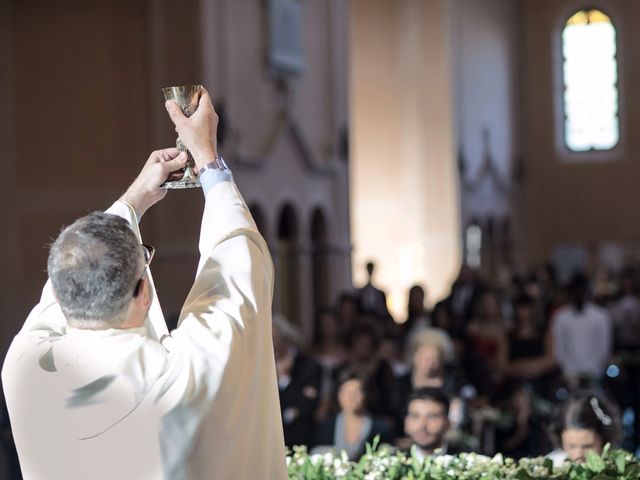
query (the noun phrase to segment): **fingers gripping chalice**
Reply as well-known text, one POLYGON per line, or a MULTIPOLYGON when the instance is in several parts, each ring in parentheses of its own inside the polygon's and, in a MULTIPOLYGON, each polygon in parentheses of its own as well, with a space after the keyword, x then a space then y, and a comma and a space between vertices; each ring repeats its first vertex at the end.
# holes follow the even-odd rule
MULTIPOLYGON (((175 86, 162 88, 165 100, 172 100, 176 102, 186 117, 190 117, 197 109, 202 89, 202 85, 190 85, 188 86, 175 86)), ((188 156, 186 166, 182 169, 171 173, 167 179, 162 185, 163 188, 172 189, 180 189, 200 187, 200 182, 197 177, 195 170, 195 163, 191 154, 179 138, 175 141, 177 149, 182 152, 187 152, 188 156)))

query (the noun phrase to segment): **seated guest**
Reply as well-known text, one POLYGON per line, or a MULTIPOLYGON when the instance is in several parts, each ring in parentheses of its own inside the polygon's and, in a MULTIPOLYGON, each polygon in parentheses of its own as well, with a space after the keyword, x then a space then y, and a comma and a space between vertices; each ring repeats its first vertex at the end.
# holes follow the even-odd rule
POLYGON ((605 444, 611 443, 614 447, 618 445, 621 439, 620 417, 617 408, 600 396, 589 392, 584 392, 571 397, 564 405, 560 412, 552 433, 552 439, 559 448, 548 455, 557 467, 566 461, 584 463, 586 458, 586 452, 591 450, 598 454, 602 453, 605 444))
POLYGON ((366 388, 368 393, 368 406, 373 414, 386 417, 393 421, 393 416, 397 408, 399 398, 397 393, 396 380, 391 367, 388 362, 383 359, 380 353, 380 338, 376 329, 371 321, 364 321, 354 327, 349 336, 347 343, 348 351, 350 355, 348 367, 357 371, 367 380, 366 388))
POLYGON ((531 381, 536 391, 544 391, 544 380, 548 380, 548 374, 554 370, 556 364, 553 348, 553 340, 550 330, 544 331, 538 326, 535 315, 535 305, 531 297, 522 294, 514 303, 514 329, 509 335, 505 335, 500 346, 500 368, 507 376, 514 379, 531 381))
POLYGON ((315 452, 329 447, 337 451, 345 451, 350 460, 357 461, 365 451, 365 446, 367 442, 371 443, 376 435, 380 435, 381 442, 390 442, 390 430, 387 422, 381 418, 370 414, 367 407, 366 379, 358 372, 354 370, 344 370, 338 378, 336 396, 337 414, 320 423, 317 428, 315 441, 316 447, 315 452))
POLYGON ((469 341, 469 347, 474 359, 483 363, 491 369, 495 369, 499 362, 499 350, 500 342, 505 332, 505 323, 503 317, 501 308, 496 295, 493 291, 488 290, 484 292, 476 308, 474 316, 467 327, 467 334, 469 341))
POLYGON ((418 457, 422 458, 436 454, 456 454, 461 452, 447 443, 447 434, 450 428, 449 416, 449 400, 447 396, 440 388, 424 387, 414 391, 409 395, 404 425, 405 432, 411 440, 412 450, 418 457))
POLYGON ((610 309, 615 331, 614 337, 615 353, 622 361, 627 374, 623 387, 630 406, 634 411, 634 445, 640 448, 640 383, 638 379, 640 375, 640 359, 637 354, 640 349, 640 300, 637 295, 635 282, 632 271, 626 270, 623 274, 619 299, 612 304, 610 309))
POLYGON ((453 324, 453 320, 446 301, 442 300, 435 304, 431 314, 432 327, 440 329, 446 332, 452 340, 454 347, 455 357, 461 359, 464 357, 464 349, 465 347, 463 339, 459 336, 454 335, 453 324))
POLYGON ((274 314, 273 319, 272 332, 281 410, 284 432, 285 446, 310 445, 313 440, 313 431, 315 426, 314 414, 318 406, 322 375, 321 366, 310 357, 299 351, 297 347, 298 339, 298 332, 282 315, 274 314))
POLYGON ((331 399, 334 389, 335 378, 338 370, 346 363, 348 357, 344 344, 344 330, 342 329, 335 311, 329 308, 326 308, 321 310, 317 316, 314 328, 313 342, 309 351, 313 358, 318 362, 322 369, 322 379, 320 393, 320 405, 316 413, 316 419, 319 420, 326 418, 331 403, 331 399))
POLYGON ((640 300, 636 294, 636 290, 632 276, 626 272, 621 281, 621 287, 620 296, 616 301, 612 303, 609 310, 615 327, 615 344, 618 350, 625 350, 632 351, 640 348, 640 300))
POLYGON ((390 366, 393 373, 396 378, 400 378, 408 373, 411 369, 411 365, 405 361, 400 339, 395 335, 387 333, 381 338, 379 349, 380 357, 390 366))
POLYGON ((439 329, 431 327, 412 337, 408 352, 412 370, 398 379, 398 390, 400 397, 400 404, 402 408, 401 416, 403 416, 409 394, 414 390, 424 387, 431 387, 443 389, 450 397, 456 394, 453 376, 447 375, 446 365, 454 359, 454 350, 452 342, 447 333, 439 329))
POLYGON ((499 368, 501 357, 501 346, 504 342, 506 327, 501 308, 496 295, 493 291, 487 290, 481 296, 475 308, 475 315, 467 327, 467 342, 465 350, 464 367, 469 379, 482 394, 489 395, 499 387, 504 380, 502 372, 499 368))
POLYGON ((547 438, 543 414, 535 408, 535 399, 529 385, 518 381, 509 381, 501 393, 501 398, 494 405, 501 413, 501 420, 495 423, 493 428, 496 450, 506 457, 517 459, 525 457, 535 457, 543 455, 550 450, 547 438))
POLYGON ((356 295, 344 290, 339 296, 337 301, 336 312, 342 331, 346 332, 350 332, 354 326, 359 322, 359 317, 358 304, 356 295))

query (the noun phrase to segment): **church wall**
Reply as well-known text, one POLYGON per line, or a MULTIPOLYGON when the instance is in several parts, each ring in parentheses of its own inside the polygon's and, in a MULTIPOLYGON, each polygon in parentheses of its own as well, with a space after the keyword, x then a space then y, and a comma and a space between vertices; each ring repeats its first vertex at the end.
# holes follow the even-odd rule
POLYGON ((512 234, 507 230, 512 219, 512 202, 517 200, 519 185, 514 182, 519 154, 518 101, 518 3, 511 0, 455 0, 453 9, 456 94, 456 125, 458 158, 460 169, 461 224, 463 233, 470 224, 478 224, 483 230, 483 243, 493 243, 482 250, 489 253, 482 258, 481 269, 490 274, 498 264, 510 261, 512 234))
MULTIPOLYGON (((288 97, 267 68, 266 2, 218 0, 186 0, 86 2, 71 0, 62 3, 39 0, 0 0, 0 134, 3 172, 8 180, 2 190, 4 232, 0 241, 0 264, 4 272, 0 312, 4 320, 0 332, 0 352, 4 350, 36 301, 46 277, 47 244, 58 232, 60 227, 93 210, 104 209, 123 193, 153 149, 175 145, 175 133, 163 107, 162 86, 202 81, 210 91, 227 129, 219 146, 248 202, 258 206, 265 216, 265 236, 276 257, 278 213, 287 201, 295 207, 301 238, 294 250, 300 261, 300 307, 294 320, 308 336, 312 326, 311 216, 319 207, 328 221, 327 262, 330 273, 327 298, 332 300, 350 284, 350 249, 347 159, 340 141, 347 134, 347 39, 348 5, 341 1, 304 1, 302 50, 306 69, 288 85, 288 97), (283 112, 289 120, 279 132, 273 133, 283 112)), ((141 226, 145 240, 158 247, 152 271, 166 317, 176 315, 194 277, 202 193, 195 191, 172 191, 165 200, 146 214, 141 226)))
POLYGON ((521 209, 521 215, 529 221, 525 230, 529 239, 526 250, 531 261, 539 261, 549 258, 558 246, 582 249, 589 257, 600 257, 605 246, 611 242, 617 243, 624 248, 640 245, 640 223, 637 219, 636 205, 640 202, 638 183, 640 176, 640 163, 637 157, 640 150, 640 137, 634 133, 640 129, 640 98, 634 95, 633 88, 640 80, 640 39, 635 32, 637 20, 640 16, 640 3, 621 0, 594 1, 552 0, 524 0, 521 27, 523 34, 521 83, 523 94, 523 111, 522 138, 524 161, 524 180, 526 188, 526 208, 521 209), (585 7, 599 7, 609 14, 618 30, 621 118, 621 144, 617 150, 589 160, 570 159, 558 149, 555 127, 555 103, 560 93, 554 79, 559 66, 557 37, 564 22, 573 11, 585 7))
POLYGON ((427 286, 429 302, 445 295, 459 266, 459 218, 454 123, 452 43, 453 39, 451 2, 445 1, 355 0, 352 4, 351 44, 353 61, 351 67, 352 157, 351 190, 354 254, 354 275, 356 284, 365 283, 364 266, 368 259, 376 261, 376 281, 388 294, 389 307, 398 320, 403 320, 406 310, 406 292, 413 283, 419 282, 427 286))

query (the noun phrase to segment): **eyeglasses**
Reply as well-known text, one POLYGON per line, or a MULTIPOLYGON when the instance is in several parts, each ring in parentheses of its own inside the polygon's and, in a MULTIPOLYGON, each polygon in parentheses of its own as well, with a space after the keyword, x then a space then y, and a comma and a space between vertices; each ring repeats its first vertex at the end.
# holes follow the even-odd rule
POLYGON ((155 252, 155 248, 152 246, 144 244, 141 244, 143 251, 145 263, 145 268, 147 268, 150 264, 154 256, 155 252))
MULTIPOLYGON (((149 266, 154 256, 155 252, 155 248, 153 246, 142 244, 141 245, 143 252, 145 265, 144 266, 145 270, 149 266)), ((138 281, 136 285, 133 293, 133 297, 137 297, 140 291, 142 281, 144 277, 144 272, 143 275, 138 281)))

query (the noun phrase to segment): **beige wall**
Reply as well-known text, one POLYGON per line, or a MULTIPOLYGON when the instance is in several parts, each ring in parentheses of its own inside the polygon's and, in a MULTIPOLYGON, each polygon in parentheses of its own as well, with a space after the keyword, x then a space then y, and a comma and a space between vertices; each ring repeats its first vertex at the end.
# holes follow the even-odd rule
POLYGON ((575 243, 597 250, 604 241, 640 242, 640 226, 636 207, 640 202, 640 190, 637 183, 640 178, 640 164, 637 153, 640 149, 640 138, 636 133, 640 128, 640 97, 634 94, 634 88, 640 81, 640 38, 636 32, 637 21, 640 17, 640 3, 621 0, 594 1, 552 0, 525 0, 521 20, 521 29, 523 36, 521 85, 523 94, 522 116, 523 120, 522 139, 525 164, 526 206, 521 212, 528 222, 524 231, 527 242, 526 249, 531 260, 537 261, 548 257, 555 246, 565 243, 575 243), (618 36, 621 94, 621 144, 618 150, 593 161, 571 161, 556 147, 555 124, 555 101, 559 96, 558 86, 553 79, 559 64, 557 57, 559 45, 557 37, 564 21, 573 10, 585 6, 599 6, 610 14, 618 29, 618 36))
POLYGON ((494 276, 500 266, 516 261, 513 254, 519 245, 514 245, 513 218, 513 203, 520 195, 520 186, 514 179, 519 150, 518 70, 520 3, 509 0, 454 0, 453 2, 456 126, 459 161, 463 166, 460 182, 461 206, 461 225, 464 232, 470 224, 476 224, 483 230, 480 268, 486 275, 494 276))
POLYGON ((406 290, 415 282, 426 284, 431 301, 445 294, 458 267, 459 257, 459 220, 454 125, 452 39, 450 2, 442 0, 354 0, 352 4, 351 44, 352 54, 351 76, 352 174, 351 203, 356 283, 364 283, 364 264, 369 258, 377 261, 377 282, 389 293, 390 306, 398 320, 405 318, 406 290))

